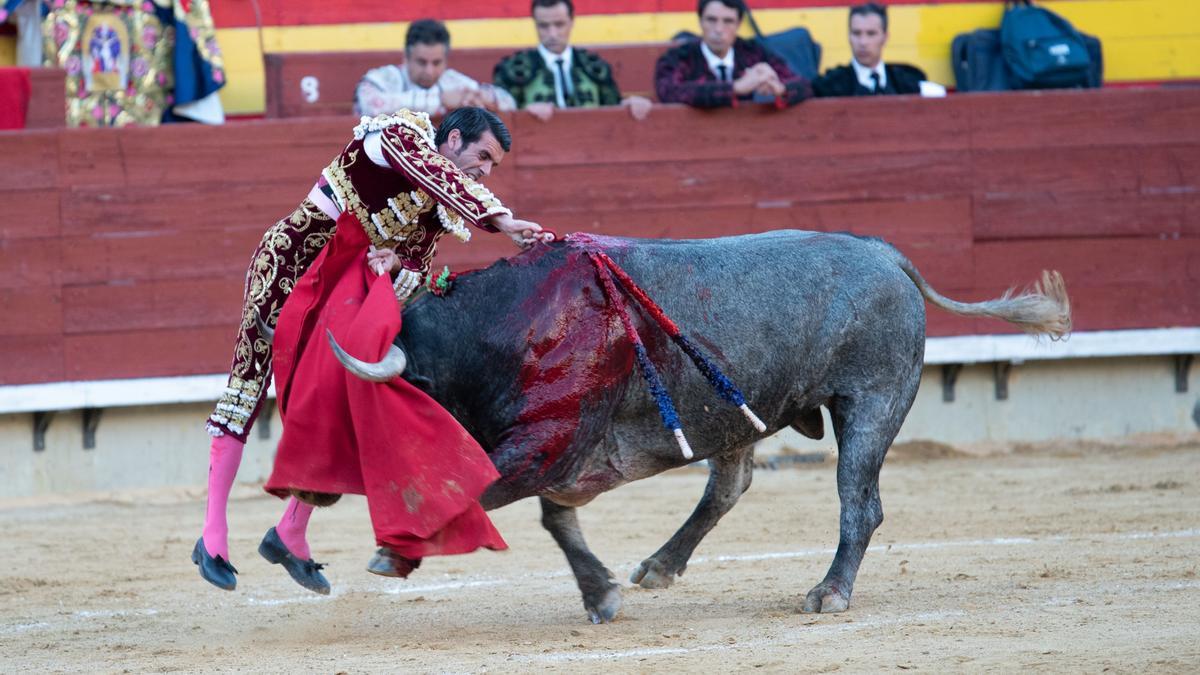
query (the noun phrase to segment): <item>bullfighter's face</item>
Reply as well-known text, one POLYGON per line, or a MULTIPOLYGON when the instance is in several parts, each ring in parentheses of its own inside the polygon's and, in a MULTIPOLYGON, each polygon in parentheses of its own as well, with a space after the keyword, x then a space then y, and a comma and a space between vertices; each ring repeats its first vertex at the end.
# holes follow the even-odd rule
POLYGON ((446 140, 439 148, 439 153, 451 160, 463 173, 477 181, 481 181, 491 173, 503 160, 505 152, 496 137, 489 131, 485 131, 479 139, 469 144, 463 143, 463 137, 458 129, 454 129, 449 132, 446 140))

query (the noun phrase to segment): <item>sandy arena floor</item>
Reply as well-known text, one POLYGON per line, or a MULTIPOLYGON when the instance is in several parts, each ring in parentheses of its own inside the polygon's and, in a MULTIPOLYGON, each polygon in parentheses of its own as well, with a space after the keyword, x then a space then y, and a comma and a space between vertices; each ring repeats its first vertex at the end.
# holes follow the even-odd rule
POLYGON ((315 515, 310 537, 335 589, 330 598, 309 594, 256 555, 257 543, 282 506, 246 485, 231 506, 234 560, 241 572, 237 592, 223 593, 202 582, 188 558, 203 515, 200 491, 117 494, 90 503, 44 501, 0 504, 4 556, 0 577, 0 672, 237 670, 251 672, 706 671, 750 670, 795 672, 974 671, 1197 672, 1200 664, 1200 446, 1143 447, 1054 449, 986 457, 921 457, 898 450, 885 466, 881 482, 886 517, 865 560, 848 613, 821 616, 797 613, 804 593, 824 575, 838 537, 834 462, 757 473, 750 491, 700 547, 686 575, 665 592, 628 587, 628 574, 682 523, 702 491, 705 473, 690 469, 623 487, 580 511, 593 549, 625 583, 624 607, 616 624, 590 626, 563 558, 541 526, 536 502, 528 500, 492 514, 513 550, 430 560, 408 582, 375 577, 362 570, 373 548, 364 503, 357 497, 315 515))

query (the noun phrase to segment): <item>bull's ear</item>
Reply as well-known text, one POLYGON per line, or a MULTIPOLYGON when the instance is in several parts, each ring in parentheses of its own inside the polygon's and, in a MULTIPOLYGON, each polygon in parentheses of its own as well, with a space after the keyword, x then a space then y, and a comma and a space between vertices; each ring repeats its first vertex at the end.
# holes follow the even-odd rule
POLYGON ((428 394, 432 392, 433 381, 429 378, 409 373, 411 372, 406 372, 401 376, 404 380, 415 386, 419 389, 428 394))
POLYGON ((821 440, 824 436, 824 421, 820 408, 818 407, 803 412, 794 419, 790 426, 803 435, 814 440, 821 440))

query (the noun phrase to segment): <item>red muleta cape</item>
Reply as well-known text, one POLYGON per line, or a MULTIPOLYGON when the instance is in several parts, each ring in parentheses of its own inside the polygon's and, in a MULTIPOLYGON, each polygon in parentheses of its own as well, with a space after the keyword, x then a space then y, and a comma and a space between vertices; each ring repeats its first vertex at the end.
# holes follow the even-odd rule
POLYGON ((325 337, 328 328, 347 352, 365 361, 380 361, 401 328, 401 312, 388 275, 376 276, 365 263, 369 242, 359 222, 348 212, 339 218, 335 235, 301 279, 281 310, 274 341, 275 384, 284 429, 266 491, 285 498, 291 489, 330 493, 365 494, 377 542, 408 558, 467 553, 483 547, 499 551, 508 548, 478 502, 481 493, 500 476, 481 447, 452 416, 428 396, 401 378, 382 384, 359 379, 339 364, 325 337))

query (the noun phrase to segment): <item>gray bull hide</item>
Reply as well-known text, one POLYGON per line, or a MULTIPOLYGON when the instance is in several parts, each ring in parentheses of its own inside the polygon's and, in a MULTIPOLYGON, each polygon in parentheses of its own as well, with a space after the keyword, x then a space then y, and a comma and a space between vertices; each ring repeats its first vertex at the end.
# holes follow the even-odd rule
POLYGON ((838 446, 837 486, 841 502, 839 546, 825 578, 806 594, 804 612, 841 612, 848 608, 856 575, 872 535, 883 519, 878 483, 881 464, 917 393, 925 342, 925 302, 961 315, 997 317, 1058 338, 1069 331, 1069 307, 1061 276, 1045 273, 1041 287, 1017 296, 970 304, 949 300, 932 291, 905 257, 883 241, 840 234, 783 231, 708 240, 669 241, 586 237, 537 249, 459 278, 446 297, 424 296, 407 306, 397 344, 407 355, 406 378, 422 387, 457 418, 489 454, 502 476, 480 499, 488 510, 534 495, 540 498, 543 524, 564 551, 593 622, 612 620, 621 605, 619 586, 586 545, 574 510, 604 491, 686 464, 635 366, 633 351, 584 251, 602 248, 695 340, 711 353, 767 425, 766 435, 756 432, 735 407, 725 404, 686 358, 631 302, 628 307, 673 398, 697 459, 709 459, 710 475, 703 497, 683 526, 632 573, 632 583, 663 589, 684 571, 694 549, 751 484, 753 442, 789 426, 815 439, 824 435, 820 406, 829 409, 838 446))

